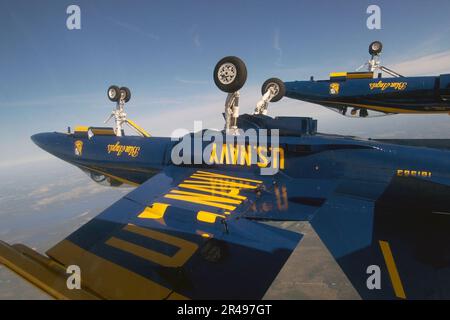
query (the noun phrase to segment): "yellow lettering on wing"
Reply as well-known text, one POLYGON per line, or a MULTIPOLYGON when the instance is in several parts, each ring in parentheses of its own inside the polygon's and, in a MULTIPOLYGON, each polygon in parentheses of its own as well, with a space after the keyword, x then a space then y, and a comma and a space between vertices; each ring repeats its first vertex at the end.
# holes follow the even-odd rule
POLYGON ((176 189, 171 190, 163 196, 165 198, 188 202, 223 209, 229 211, 227 214, 232 211, 247 198, 239 193, 243 189, 255 189, 263 181, 251 179, 236 177, 199 170, 193 174, 187 179, 181 182, 176 189))
POLYGON ((232 204, 238 205, 243 201, 239 200, 233 199, 223 197, 213 196, 205 194, 183 191, 179 190, 171 190, 170 193, 163 196, 166 198, 179 200, 194 203, 206 205, 228 210, 233 210, 237 207, 232 204))
POLYGON ((178 247, 179 249, 173 256, 169 256, 150 249, 116 237, 109 238, 105 243, 108 245, 127 252, 166 267, 182 267, 195 252, 198 248, 198 244, 168 234, 130 224, 129 224, 122 229, 134 233, 147 238, 154 239, 167 244, 178 247))
POLYGON ((194 175, 190 177, 193 178, 201 180, 205 180, 206 181, 190 180, 184 180, 184 182, 189 183, 191 183, 209 185, 214 186, 212 185, 223 186, 233 186, 241 188, 254 189, 257 187, 252 185, 251 186, 248 182, 246 183, 240 183, 232 181, 221 180, 212 178, 201 177, 195 176, 194 175))
MULTIPOLYGON (((247 197, 240 194, 241 190, 254 190, 264 182, 260 180, 240 177, 199 170, 191 175, 162 197, 165 198, 209 207, 222 209, 222 211, 201 207, 190 211, 194 211, 193 219, 202 228, 208 226, 204 223, 212 224, 217 223, 230 216, 233 212, 247 197)), ((154 249, 148 241, 146 245, 130 241, 119 234, 113 235, 105 240, 106 245, 133 255, 164 267, 179 268, 185 265, 197 251, 199 247, 197 243, 166 233, 145 227, 128 224, 121 230, 133 233, 140 238, 153 240, 179 249, 173 254, 169 255, 154 249)), ((178 214, 177 207, 171 202, 165 204, 163 199, 157 200, 159 201, 145 207, 136 216, 141 219, 153 219, 157 221, 170 218, 171 213, 178 214)), ((230 148, 228 154, 231 160, 240 163, 236 149, 230 148)), ((108 146, 109 152, 121 152, 123 146, 117 144, 108 146)), ((214 234, 198 230, 197 232, 201 237, 206 239, 214 237, 214 234)), ((183 298, 178 294, 173 292, 174 298, 183 298)), ((182 210, 183 215, 190 213, 182 210)), ((287 197, 282 189, 283 197, 287 197)), ((127 147, 122 151, 127 153, 127 147)))
POLYGON ((225 218, 225 216, 223 215, 218 214, 206 211, 199 211, 197 214, 197 220, 208 223, 215 223, 215 222, 217 218, 225 218))
POLYGON ((239 177, 236 177, 227 175, 219 174, 211 172, 203 171, 199 170, 193 175, 211 177, 221 179, 227 179, 240 181, 244 181, 259 184, 263 182, 260 180, 251 179, 239 177))
POLYGON ((207 193, 222 195, 239 199, 243 200, 247 197, 241 196, 239 194, 240 189, 238 188, 229 187, 217 185, 209 185, 211 186, 205 185, 199 185, 188 183, 181 183, 178 187, 189 189, 200 191, 203 191, 207 193))
POLYGON ((151 206, 147 206, 138 216, 139 218, 152 219, 159 219, 163 218, 164 215, 166 210, 169 205, 168 204, 160 203, 155 203, 151 206))

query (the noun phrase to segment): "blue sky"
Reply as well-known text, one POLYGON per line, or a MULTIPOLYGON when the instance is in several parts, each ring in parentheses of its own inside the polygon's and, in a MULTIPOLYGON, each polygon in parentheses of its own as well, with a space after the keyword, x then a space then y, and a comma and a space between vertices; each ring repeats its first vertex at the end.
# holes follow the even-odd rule
MULTIPOLYGON (((406 75, 450 73, 450 0, 418 1, 319 1, 258 1, 254 0, 200 1, 126 1, 0 0, 0 151, 0 239, 12 242, 21 241, 43 252, 129 191, 98 186, 78 169, 52 157, 32 144, 29 138, 34 133, 46 131, 61 131, 79 124, 100 126, 113 107, 106 97, 106 88, 112 84, 125 85, 132 89, 132 99, 127 107, 128 115, 155 135, 169 135, 176 127, 192 128, 192 120, 204 120, 205 125, 221 127, 225 94, 216 89, 212 80, 212 71, 216 62, 225 55, 236 55, 245 60, 249 72, 247 84, 241 91, 241 112, 252 112, 259 95, 262 82, 273 75, 288 80, 328 77, 328 72, 354 70, 368 58, 367 47, 372 40, 380 40, 384 43, 383 63, 406 75), (382 30, 368 30, 366 26, 368 4, 378 4, 382 11, 382 30), (68 31, 66 27, 66 9, 72 3, 81 7, 81 30, 68 31)), ((288 99, 284 99, 268 108, 271 115, 311 116, 319 119, 319 131, 365 136, 394 137, 450 138, 450 116, 396 116, 368 119, 348 119, 324 108, 288 99)), ((43 297, 0 266, 0 298, 36 298, 43 297)))
MULTIPOLYGON (((29 142, 29 136, 40 131, 64 130, 69 125, 84 124, 101 125, 112 107, 105 97, 106 88, 111 84, 125 85, 131 88, 133 97, 128 108, 130 114, 152 132, 169 135, 174 128, 170 124, 181 124, 189 119, 185 113, 194 114, 200 120, 202 113, 195 111, 195 107, 214 109, 217 116, 212 124, 219 125, 223 96, 213 85, 212 70, 217 60, 226 55, 237 55, 244 59, 249 71, 246 93, 256 99, 262 82, 268 77, 276 76, 286 80, 304 79, 310 76, 326 77, 329 71, 353 70, 367 59, 367 46, 373 39, 382 40, 384 47, 383 61, 388 65, 441 53, 446 54, 450 51, 449 1, 403 1, 197 1, 48 1, 1 0, 0 21, 0 101, 2 137, 0 147, 4 151, 2 164, 11 164, 44 156, 29 142), (366 9, 369 4, 378 4, 382 11, 382 30, 368 30, 366 26, 366 9), (72 3, 81 7, 81 30, 67 30, 66 25, 66 9, 72 3)), ((244 111, 251 111, 254 105, 240 105, 244 111)), ((186 122, 187 129, 193 125, 186 122)))

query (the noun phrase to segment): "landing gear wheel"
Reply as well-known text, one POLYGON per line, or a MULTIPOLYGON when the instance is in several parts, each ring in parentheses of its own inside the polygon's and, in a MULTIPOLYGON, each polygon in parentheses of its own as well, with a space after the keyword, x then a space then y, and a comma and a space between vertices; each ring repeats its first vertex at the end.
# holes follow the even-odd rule
POLYGON ((100 183, 106 180, 106 176, 96 173, 92 172, 90 172, 90 176, 92 180, 98 183, 100 183))
POLYGON ((379 41, 373 41, 369 46, 369 53, 372 55, 377 55, 381 53, 382 49, 382 43, 379 41))
POLYGON ((366 109, 361 109, 360 112, 360 117, 364 117, 362 118, 368 117, 368 110, 366 109))
POLYGON ((247 70, 245 64, 242 60, 237 57, 233 56, 229 56, 222 59, 216 64, 213 75, 214 81, 217 87, 221 90, 228 93, 232 93, 237 91, 243 87, 246 81, 247 77, 247 70))
POLYGON ((120 90, 118 86, 113 85, 109 87, 107 91, 107 95, 110 101, 117 102, 120 98, 120 90))
POLYGON ((283 81, 277 78, 270 78, 264 82, 261 88, 262 95, 264 95, 271 86, 273 88, 275 92, 275 96, 271 99, 271 102, 276 102, 280 100, 285 95, 286 91, 285 86, 283 81))
POLYGON ((125 87, 121 87, 120 90, 120 95, 121 99, 122 99, 126 102, 128 102, 129 101, 131 97, 131 93, 129 88, 125 87))

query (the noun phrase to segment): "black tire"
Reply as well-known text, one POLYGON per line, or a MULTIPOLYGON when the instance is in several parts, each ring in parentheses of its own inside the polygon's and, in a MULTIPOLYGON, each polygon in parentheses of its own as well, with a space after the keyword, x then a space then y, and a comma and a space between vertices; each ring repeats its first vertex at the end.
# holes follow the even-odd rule
POLYGON ((92 180, 98 183, 101 183, 107 180, 106 176, 96 173, 92 172, 90 172, 90 176, 92 180))
POLYGON ((377 55, 381 53, 383 47, 381 42, 379 41, 373 41, 369 46, 369 53, 372 55, 377 55))
POLYGON ((247 71, 245 63, 239 58, 234 56, 228 56, 220 60, 215 66, 213 75, 214 81, 217 87, 222 91, 229 93, 235 92, 241 89, 244 85, 246 81, 247 77, 247 71))
POLYGON ((131 92, 129 88, 125 87, 121 87, 120 90, 120 94, 124 96, 123 98, 125 102, 128 102, 130 100, 131 96, 131 92))
POLYGON ((270 86, 275 86, 276 92, 277 92, 275 96, 271 99, 271 102, 276 102, 283 98, 286 92, 286 89, 283 81, 277 78, 270 78, 264 82, 261 88, 261 92, 263 96, 267 91, 270 86))
POLYGON ((369 114, 367 109, 361 109, 360 112, 360 117, 365 118, 366 116, 367 118, 369 114))
POLYGON ((118 86, 113 85, 108 88, 107 93, 108 99, 114 102, 117 102, 120 98, 120 90, 118 86))

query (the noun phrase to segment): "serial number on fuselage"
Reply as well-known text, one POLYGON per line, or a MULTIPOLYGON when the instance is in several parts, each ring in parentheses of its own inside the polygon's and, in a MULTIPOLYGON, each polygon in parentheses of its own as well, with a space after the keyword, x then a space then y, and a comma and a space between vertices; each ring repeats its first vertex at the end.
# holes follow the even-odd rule
POLYGON ((397 176, 404 177, 412 176, 414 177, 418 177, 431 178, 432 174, 431 172, 427 171, 414 170, 398 169, 397 172, 397 176))

